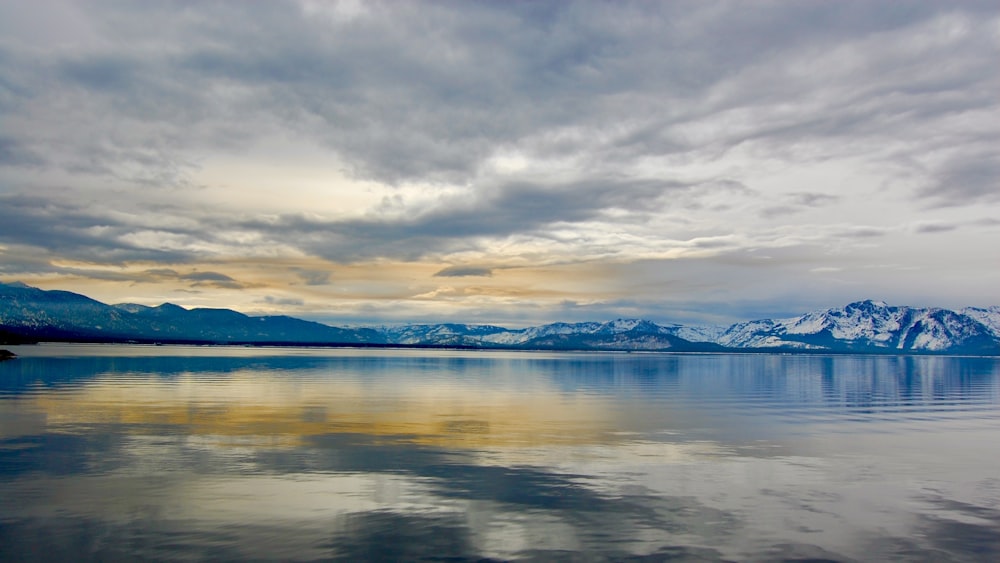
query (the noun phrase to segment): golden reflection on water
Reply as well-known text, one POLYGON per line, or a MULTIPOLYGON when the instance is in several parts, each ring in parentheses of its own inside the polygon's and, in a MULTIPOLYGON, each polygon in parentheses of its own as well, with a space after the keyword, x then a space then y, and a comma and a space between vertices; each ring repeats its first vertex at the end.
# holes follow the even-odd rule
POLYGON ((928 360, 899 378, 891 371, 897 360, 838 358, 797 358, 771 375, 774 358, 719 358, 690 358, 673 371, 673 357, 594 362, 591 357, 453 356, 437 352, 430 360, 393 352, 376 358, 357 351, 330 358, 257 359, 258 351, 225 351, 248 355, 238 361, 115 360, 19 363, 0 402, 0 470, 0 560, 27 560, 44 549, 55 560, 69 560, 91 549, 91 559, 269 559, 408 560, 453 557, 457 559, 621 559, 678 555, 700 560, 896 560, 927 552, 975 562, 998 551, 996 367, 965 362, 971 376, 957 369, 935 379, 919 375, 939 365, 928 360))
POLYGON ((215 436, 220 442, 247 445, 248 441, 291 446, 300 445, 305 437, 336 433, 354 433, 450 448, 532 447, 549 445, 601 443, 613 439, 618 426, 609 400, 583 394, 570 394, 539 384, 521 390, 499 387, 486 390, 475 384, 424 385, 414 382, 329 379, 290 380, 244 372, 206 383, 186 375, 167 381, 153 377, 124 379, 102 376, 74 388, 35 394, 26 406, 43 414, 49 431, 74 432, 74 428, 105 424, 120 426, 123 432, 143 433, 149 425, 182 426, 188 435, 215 436))

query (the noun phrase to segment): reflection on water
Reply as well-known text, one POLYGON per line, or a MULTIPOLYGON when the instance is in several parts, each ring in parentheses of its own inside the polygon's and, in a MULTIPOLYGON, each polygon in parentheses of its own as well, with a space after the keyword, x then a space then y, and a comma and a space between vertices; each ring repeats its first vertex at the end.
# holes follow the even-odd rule
POLYGON ((437 559, 466 560, 838 560, 982 561, 1000 558, 1000 361, 988 358, 724 355, 597 354, 84 346, 19 347, 20 359, 0 364, 0 561, 144 559, 399 560, 437 559))

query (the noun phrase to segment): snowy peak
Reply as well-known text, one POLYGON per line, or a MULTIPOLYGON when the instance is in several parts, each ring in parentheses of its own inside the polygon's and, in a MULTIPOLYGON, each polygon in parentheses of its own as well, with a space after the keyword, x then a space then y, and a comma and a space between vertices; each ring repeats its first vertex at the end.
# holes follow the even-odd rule
POLYGON ((436 324, 408 325, 381 329, 387 341, 398 344, 413 345, 427 345, 476 346, 492 335, 506 333, 508 329, 491 325, 472 325, 452 323, 436 324))
POLYGON ((872 338, 898 329, 902 316, 905 316, 907 308, 889 307, 885 302, 868 300, 849 304, 842 308, 810 313, 791 319, 780 321, 788 334, 806 335, 817 334, 827 331, 832 337, 842 340, 857 340, 861 338, 872 338))
POLYGON ((999 347, 1000 312, 997 308, 976 310, 973 314, 959 313, 945 309, 900 307, 889 306, 884 301, 868 301, 853 302, 844 307, 809 313, 798 317, 776 320, 768 319, 735 324, 722 334, 718 341, 725 346, 748 348, 793 348, 840 351, 907 351, 973 353, 996 353, 999 347), (992 327, 989 322, 998 322, 992 327))
POLYGON ((604 332, 612 334, 617 334, 629 332, 660 333, 663 329, 658 325, 650 321, 638 319, 619 319, 607 322, 602 324, 597 332, 604 332))
POLYGON ((988 308, 968 307, 960 310, 960 313, 975 320, 984 326, 990 333, 994 337, 1000 339, 1000 306, 993 306, 988 308))
POLYGON ((851 303, 844 307, 844 310, 855 310, 871 312, 888 309, 889 307, 885 301, 868 299, 870 300, 859 301, 851 303))
POLYGON ((955 348, 987 349, 996 342, 988 327, 966 315, 945 309, 926 309, 915 315, 913 323, 906 327, 906 331, 899 348, 911 350, 945 351, 955 348))
POLYGON ((716 345, 706 341, 694 342, 676 336, 677 327, 664 327, 647 320, 635 319, 619 319, 607 322, 555 323, 521 329, 508 329, 492 325, 461 325, 453 324, 431 325, 412 325, 383 329, 387 342, 408 345, 493 347, 534 349, 611 350, 722 350, 716 345))

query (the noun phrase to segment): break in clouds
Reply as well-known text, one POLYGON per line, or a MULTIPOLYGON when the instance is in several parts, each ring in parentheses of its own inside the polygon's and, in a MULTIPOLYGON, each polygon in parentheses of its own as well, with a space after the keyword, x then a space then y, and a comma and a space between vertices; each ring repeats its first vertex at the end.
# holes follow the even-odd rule
POLYGON ((869 297, 916 305, 995 304, 999 198, 1000 11, 994 2, 620 2, 301 2, 244 3, 11 2, 0 6, 0 278, 77 290, 99 280, 111 295, 242 308, 309 312, 330 320, 567 320, 628 315, 667 320, 718 320, 794 312, 869 297))

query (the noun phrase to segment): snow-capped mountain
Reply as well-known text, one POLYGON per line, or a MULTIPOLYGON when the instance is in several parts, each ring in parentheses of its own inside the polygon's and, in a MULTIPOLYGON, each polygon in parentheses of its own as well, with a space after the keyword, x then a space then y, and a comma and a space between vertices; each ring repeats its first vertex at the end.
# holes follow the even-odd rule
POLYGON ((610 322, 556 323, 505 333, 497 333, 486 338, 485 342, 495 344, 511 345, 534 348, 563 348, 691 351, 719 349, 716 345, 709 343, 696 343, 677 336, 676 331, 645 320, 633 319, 619 319, 610 322))
POLYGON ((489 325, 414 325, 386 330, 386 341, 410 344, 435 345, 494 346, 555 349, 615 349, 638 350, 754 350, 823 351, 873 353, 898 353, 902 352, 1000 354, 1000 307, 963 309, 959 312, 937 308, 894 307, 880 301, 869 300, 785 319, 764 319, 738 323, 728 327, 692 327, 680 325, 659 325, 646 320, 622 319, 609 322, 557 323, 515 330, 489 325))
POLYGON ((1000 306, 994 306, 987 308, 967 307, 958 312, 977 321, 981 324, 996 338, 1000 339, 1000 306))
POLYGON ((455 346, 474 346, 481 345, 484 340, 495 335, 510 333, 509 329, 491 325, 474 325, 446 323, 430 325, 425 324, 417 325, 407 325, 383 328, 382 332, 387 342, 406 345, 424 345, 429 344, 455 346))
POLYGON ((252 317, 227 309, 187 309, 168 303, 156 307, 134 304, 107 305, 81 295, 64 291, 45 291, 20 284, 0 284, 0 342, 55 340, 288 344, 431 346, 567 350, 746 351, 854 352, 859 353, 948 353, 1000 355, 1000 307, 949 309, 892 306, 880 301, 864 301, 786 319, 762 319, 734 324, 729 327, 701 327, 672 324, 661 325, 642 319, 622 319, 606 322, 556 323, 520 329, 510 329, 494 325, 430 324, 372 328, 340 328, 283 316, 252 317))
POLYGON ((646 320, 630 319, 619 319, 611 322, 555 323, 522 329, 512 329, 491 325, 444 324, 430 325, 409 325, 382 329, 388 343, 415 345, 489 347, 543 349, 642 350, 708 351, 722 349, 713 343, 690 341, 678 336, 679 325, 664 327, 646 320))
POLYGON ((723 346, 737 348, 781 348, 850 351, 891 351, 956 352, 985 353, 996 352, 999 344, 1000 312, 997 307, 986 309, 967 308, 960 312, 937 308, 894 307, 880 301, 867 300, 850 304, 844 307, 809 313, 798 317, 775 320, 767 319, 735 324, 721 334, 716 341, 723 346))

